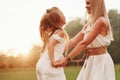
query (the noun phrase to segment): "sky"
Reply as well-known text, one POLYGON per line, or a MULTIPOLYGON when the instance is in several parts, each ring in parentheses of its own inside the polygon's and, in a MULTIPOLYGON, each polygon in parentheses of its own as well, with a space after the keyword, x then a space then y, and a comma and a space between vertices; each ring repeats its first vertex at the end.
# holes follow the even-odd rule
MULTIPOLYGON (((61 9, 64 14, 66 17, 66 21, 68 22, 72 19, 76 18, 77 17, 84 17, 85 13, 85 0, 0 0, 0 51, 6 51, 12 48, 16 49, 24 53, 26 53, 29 51, 33 44, 37 44, 40 43, 39 30, 38 31, 40 22, 39 24, 42 15, 43 15, 47 8, 52 8, 50 7, 56 6, 61 9)), ((120 8, 120 7, 118 3, 120 3, 120 0, 105 0, 107 11, 110 9, 117 9, 119 12, 120 8)))

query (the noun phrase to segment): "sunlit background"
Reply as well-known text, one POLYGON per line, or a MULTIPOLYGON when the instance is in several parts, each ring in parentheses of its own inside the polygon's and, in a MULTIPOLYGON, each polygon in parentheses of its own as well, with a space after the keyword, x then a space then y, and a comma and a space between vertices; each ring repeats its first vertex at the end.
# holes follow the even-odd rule
MULTIPOLYGON (((31 48, 33 44, 38 44, 40 43, 39 30, 38 31, 39 26, 39 22, 41 17, 47 8, 49 8, 55 6, 59 7, 63 12, 66 17, 66 21, 68 22, 72 19, 76 18, 77 17, 84 17, 85 13, 85 0, 49 0, 0 0, 0 51, 4 51, 5 52, 9 50, 10 49, 14 49, 15 51, 14 56, 21 52, 22 53, 26 55, 31 48)), ((105 0, 106 4, 107 11, 110 9, 115 9, 120 10, 120 6, 119 5, 120 1, 118 0, 105 0)))

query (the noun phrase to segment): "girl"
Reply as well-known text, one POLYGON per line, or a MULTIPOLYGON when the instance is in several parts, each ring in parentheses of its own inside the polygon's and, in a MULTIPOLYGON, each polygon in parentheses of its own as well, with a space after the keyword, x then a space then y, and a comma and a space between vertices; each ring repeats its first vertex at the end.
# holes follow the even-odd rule
POLYGON ((41 38, 44 44, 43 45, 42 50, 41 50, 43 54, 42 55, 38 61, 36 65, 36 68, 37 80, 66 80, 66 77, 65 76, 63 67, 56 68, 57 63, 54 63, 57 61, 63 58, 63 54, 65 50, 67 39, 68 37, 66 33, 62 28, 63 26, 66 22, 65 23, 65 18, 62 12, 56 7, 52 7, 51 9, 47 9, 45 14, 43 16, 40 23, 40 29, 39 27, 41 38))

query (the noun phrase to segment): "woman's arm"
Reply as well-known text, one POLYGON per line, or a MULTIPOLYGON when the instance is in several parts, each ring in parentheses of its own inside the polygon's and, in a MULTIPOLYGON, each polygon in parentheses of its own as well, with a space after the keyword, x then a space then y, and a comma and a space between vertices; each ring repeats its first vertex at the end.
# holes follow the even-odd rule
POLYGON ((91 32, 90 30, 88 37, 87 35, 86 39, 78 43, 74 49, 68 54, 68 58, 74 58, 75 57, 85 49, 96 37, 98 34, 102 33, 106 33, 107 29, 106 26, 105 19, 102 17, 100 18, 96 21, 92 27, 91 32), (103 30, 104 32, 102 32, 103 30), (105 30, 106 30, 106 31, 105 31, 105 30))
POLYGON ((67 64, 68 60, 74 58, 75 57, 80 53, 94 40, 98 34, 101 34, 102 35, 107 33, 108 32, 108 28, 107 21, 105 18, 101 17, 102 18, 97 19, 95 23, 94 22, 94 27, 93 25, 91 30, 92 31, 90 31, 88 36, 85 38, 87 39, 85 39, 80 42, 78 42, 78 43, 74 49, 67 55, 69 56, 67 56, 63 59, 60 61, 58 66, 65 66, 67 64))
POLYGON ((86 26, 89 24, 87 24, 84 26, 83 27, 80 32, 76 35, 74 36, 76 37, 74 37, 69 41, 68 46, 69 49, 73 48, 78 42, 82 41, 84 36, 84 32, 86 28, 86 26))

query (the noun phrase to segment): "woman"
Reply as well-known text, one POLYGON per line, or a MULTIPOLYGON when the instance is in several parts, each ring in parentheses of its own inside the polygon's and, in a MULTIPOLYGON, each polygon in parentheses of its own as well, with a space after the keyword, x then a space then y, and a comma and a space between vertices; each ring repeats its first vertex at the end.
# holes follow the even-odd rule
POLYGON ((75 57, 84 50, 86 50, 86 58, 83 66, 77 78, 77 80, 115 80, 115 76, 114 67, 113 61, 111 57, 107 51, 107 48, 110 44, 112 40, 113 42, 113 38, 110 24, 106 10, 104 2, 104 0, 86 0, 86 6, 87 12, 89 15, 89 21, 76 36, 69 41, 69 48, 75 47, 74 48, 65 58, 60 61, 58 66, 65 66, 69 60, 70 62, 70 60, 75 57))
POLYGON ((67 22, 65 22, 65 18, 62 12, 56 7, 52 7, 52 8, 46 10, 46 12, 43 16, 40 23, 40 32, 41 38, 44 44, 43 43, 42 52, 43 54, 42 55, 38 61, 36 65, 36 68, 37 80, 66 80, 65 74, 64 73, 64 69, 63 67, 55 68, 57 64, 54 62, 57 61, 63 58, 63 54, 65 49, 67 40, 67 36, 66 32, 62 29, 63 25, 67 22))

